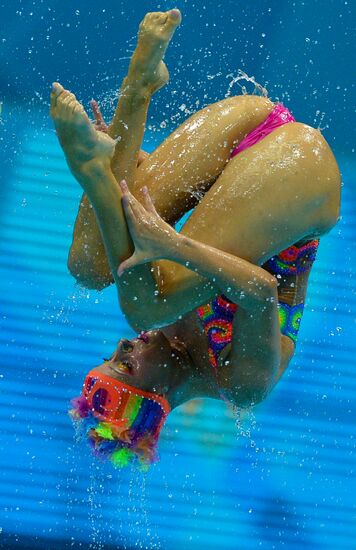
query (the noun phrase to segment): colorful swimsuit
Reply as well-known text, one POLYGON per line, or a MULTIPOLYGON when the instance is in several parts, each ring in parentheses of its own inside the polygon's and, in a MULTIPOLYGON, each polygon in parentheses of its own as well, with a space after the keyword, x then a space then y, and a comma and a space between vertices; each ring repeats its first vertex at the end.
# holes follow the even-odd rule
MULTIPOLYGON (((224 295, 220 295, 211 302, 196 309, 208 339, 208 349, 210 362, 215 370, 218 365, 218 358, 221 351, 232 341, 232 323, 238 306, 232 302, 224 295)), ((296 243, 274 256, 264 264, 263 268, 276 276, 294 276, 309 271, 315 259, 319 241, 315 239, 302 243, 296 243)), ((278 127, 288 122, 295 122, 294 118, 283 105, 277 104, 266 120, 251 132, 232 152, 232 157, 258 142, 278 127)), ((281 333, 289 337, 295 344, 304 307, 304 302, 291 306, 283 302, 278 302, 278 308, 281 333)))

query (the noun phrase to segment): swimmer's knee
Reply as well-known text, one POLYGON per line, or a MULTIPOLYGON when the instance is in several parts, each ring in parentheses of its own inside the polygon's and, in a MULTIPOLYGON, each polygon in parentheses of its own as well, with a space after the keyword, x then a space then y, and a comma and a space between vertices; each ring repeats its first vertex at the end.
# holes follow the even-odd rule
POLYGON ((249 112, 262 111, 266 116, 273 110, 274 104, 269 98, 261 96, 251 95, 245 94, 247 95, 236 95, 222 100, 218 102, 213 104, 213 105, 218 107, 219 109, 223 107, 228 105, 236 107, 236 109, 244 111, 245 110, 249 112))
POLYGON ((71 274, 74 278, 78 284, 80 286, 88 290, 94 290, 99 291, 103 290, 115 282, 113 278, 105 278, 101 277, 96 274, 91 273, 85 276, 83 273, 69 270, 71 274))
POLYGON ((81 261, 78 257, 73 257, 73 255, 69 255, 67 265, 69 271, 79 285, 89 290, 95 290, 100 291, 114 283, 114 279, 109 271, 101 269, 97 269, 92 265, 85 261, 81 261))
POLYGON ((294 144, 302 145, 304 150, 306 152, 310 149, 315 155, 320 156, 327 151, 331 151, 331 150, 320 130, 313 127, 305 123, 296 121, 296 122, 291 123, 281 126, 281 131, 285 130, 288 138, 292 139, 294 144))

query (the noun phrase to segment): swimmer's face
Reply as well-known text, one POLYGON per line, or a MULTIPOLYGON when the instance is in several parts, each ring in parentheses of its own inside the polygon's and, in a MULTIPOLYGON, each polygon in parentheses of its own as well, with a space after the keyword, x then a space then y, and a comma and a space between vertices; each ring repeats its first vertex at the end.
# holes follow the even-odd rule
POLYGON ((96 370, 142 390, 157 393, 166 393, 169 388, 169 383, 171 376, 171 370, 173 365, 172 358, 172 349, 169 341, 160 330, 153 330, 145 333, 131 340, 121 339, 116 350, 110 358, 102 364, 95 368, 96 370))

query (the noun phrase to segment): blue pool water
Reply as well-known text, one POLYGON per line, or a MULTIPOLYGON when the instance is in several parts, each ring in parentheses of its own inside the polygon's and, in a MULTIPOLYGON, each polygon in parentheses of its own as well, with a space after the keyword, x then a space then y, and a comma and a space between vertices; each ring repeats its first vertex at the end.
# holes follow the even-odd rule
MULTIPOLYGON (((68 273, 66 263, 80 191, 65 162, 46 112, 49 83, 57 79, 77 93, 86 106, 93 94, 102 102, 107 118, 111 114, 115 87, 125 73, 138 23, 146 11, 174 7, 168 3, 116 1, 61 3, 56 1, 24 3, 17 0, 3 8, 5 25, 0 37, 2 118, 1 135, 0 325, 0 547, 5 549, 120 548, 195 549, 276 549, 351 550, 355 548, 355 448, 356 346, 355 217, 356 207, 354 143, 354 122, 352 118, 351 7, 347 2, 256 2, 249 6, 236 2, 175 2, 183 13, 184 21, 167 55, 172 82, 153 102, 144 145, 149 152, 192 111, 223 97, 239 68, 267 87, 272 98, 285 101, 299 120, 321 127, 340 164, 343 180, 341 222, 322 240, 312 272, 296 355, 281 382, 267 399, 237 421, 222 401, 197 400, 172 412, 164 429, 159 447, 161 460, 147 475, 130 470, 120 472, 94 461, 86 450, 74 443, 72 427, 66 413, 69 399, 78 393, 85 373, 112 350, 119 337, 133 334, 119 310, 114 287, 99 293, 78 288, 68 273)), ((237 85, 231 93, 241 93, 237 85)))

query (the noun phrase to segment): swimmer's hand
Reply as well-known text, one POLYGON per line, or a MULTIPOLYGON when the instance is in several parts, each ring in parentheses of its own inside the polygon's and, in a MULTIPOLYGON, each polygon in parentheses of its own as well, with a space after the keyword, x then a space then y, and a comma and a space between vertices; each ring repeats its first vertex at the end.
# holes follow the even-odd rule
MULTIPOLYGON (((99 105, 95 99, 90 100, 90 106, 92 110, 94 117, 95 122, 94 123, 94 128, 98 131, 109 134, 109 125, 106 124, 99 105)), ((138 166, 150 155, 142 150, 140 150, 138 155, 138 159, 137 166, 138 166)), ((1 102, 0 105, 1 108, 1 102)), ((1 116, 1 111, 0 114, 1 116)))
POLYGON ((126 181, 122 180, 120 185, 123 196, 122 203, 130 235, 133 241, 135 248, 133 255, 121 263, 118 269, 118 275, 121 276, 124 271, 134 267, 154 260, 168 258, 169 254, 173 247, 178 245, 181 236, 168 224, 160 217, 155 208, 152 200, 149 194, 147 187, 142 187, 143 200, 144 206, 130 193, 126 181))
POLYGON ((102 131, 100 132, 108 133, 108 126, 105 122, 98 103, 96 100, 92 99, 90 102, 90 106, 92 110, 94 117, 95 121, 94 126, 97 131, 102 131))

